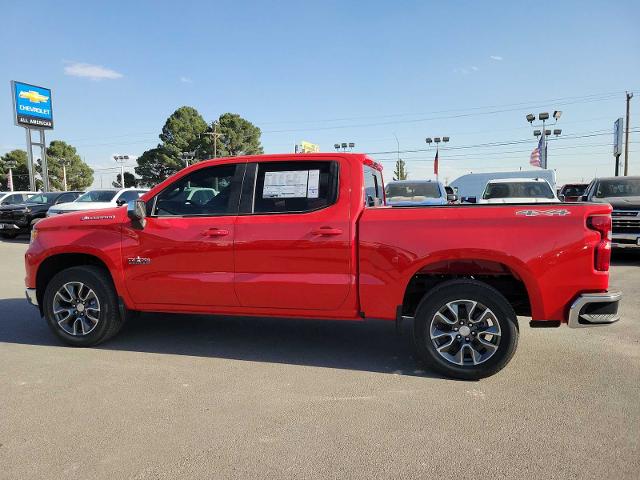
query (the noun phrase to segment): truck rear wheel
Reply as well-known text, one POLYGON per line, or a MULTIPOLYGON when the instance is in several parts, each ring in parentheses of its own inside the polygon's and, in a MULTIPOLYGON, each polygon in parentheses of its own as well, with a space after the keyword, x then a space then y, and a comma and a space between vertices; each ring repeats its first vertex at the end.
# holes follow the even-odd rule
POLYGON ((94 346, 114 336, 121 329, 123 322, 119 313, 115 289, 109 276, 103 269, 93 266, 79 266, 66 269, 55 275, 47 285, 43 299, 43 309, 46 320, 50 327, 57 336, 66 343, 73 346, 84 347, 94 346))
POLYGON ((475 280, 466 279, 443 282, 425 295, 417 308, 414 325, 414 342, 419 359, 440 373, 448 377, 469 380, 474 380, 492 375, 504 368, 514 355, 518 339, 518 328, 516 315, 511 305, 501 293, 487 284, 475 280))

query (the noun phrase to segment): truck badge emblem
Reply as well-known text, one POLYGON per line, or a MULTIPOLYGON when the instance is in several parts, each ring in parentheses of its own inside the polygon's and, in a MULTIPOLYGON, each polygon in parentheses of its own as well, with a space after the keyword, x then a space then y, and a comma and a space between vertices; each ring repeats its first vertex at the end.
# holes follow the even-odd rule
POLYGON ((569 210, 563 209, 552 209, 550 210, 522 210, 516 211, 516 215, 527 216, 525 217, 542 216, 565 216, 570 214, 569 210))
POLYGON ((144 265, 152 263, 150 258, 147 258, 138 256, 134 257, 127 258, 128 265, 144 265))

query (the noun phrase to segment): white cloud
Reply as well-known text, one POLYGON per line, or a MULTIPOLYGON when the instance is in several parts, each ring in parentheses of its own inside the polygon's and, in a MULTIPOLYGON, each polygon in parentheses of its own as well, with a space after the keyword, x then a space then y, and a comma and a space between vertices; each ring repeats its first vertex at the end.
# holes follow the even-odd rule
POLYGON ((189 84, 193 83, 193 80, 191 78, 184 76, 180 76, 182 77, 179 77, 180 82, 189 84))
POLYGON ((113 79, 117 79, 123 77, 122 74, 111 69, 98 65, 74 62, 65 66, 64 71, 65 75, 87 78, 92 80, 113 79))
POLYGON ((476 71, 477 71, 480 69, 476 66, 471 66, 471 70, 476 71))
POLYGON ((490 59, 497 61, 502 61, 503 59, 503 57, 502 56, 492 55, 491 54, 490 59))

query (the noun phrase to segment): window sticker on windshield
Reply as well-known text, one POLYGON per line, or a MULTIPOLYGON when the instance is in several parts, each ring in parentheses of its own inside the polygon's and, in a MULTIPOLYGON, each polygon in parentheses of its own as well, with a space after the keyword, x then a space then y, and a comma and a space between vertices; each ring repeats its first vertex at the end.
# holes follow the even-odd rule
MULTIPOLYGON (((264 186, 262 194, 263 198, 306 198, 308 193, 309 173, 308 169, 303 171, 287 171, 265 172, 264 186)), ((316 182, 316 198, 317 196, 317 180, 316 182)))
POLYGON ((308 175, 307 198, 319 198, 319 184, 320 170, 309 170, 308 175))

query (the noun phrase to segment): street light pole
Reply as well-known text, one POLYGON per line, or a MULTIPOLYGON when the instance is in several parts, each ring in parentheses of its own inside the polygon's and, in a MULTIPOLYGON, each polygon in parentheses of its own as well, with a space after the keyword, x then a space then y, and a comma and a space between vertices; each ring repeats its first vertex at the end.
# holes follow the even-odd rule
POLYGON ((121 179, 121 186, 122 188, 126 188, 125 184, 124 173, 124 161, 129 160, 129 155, 113 155, 113 159, 117 162, 120 163, 121 179))
POLYGON ((432 142, 436 144, 436 156, 434 160, 434 173, 436 176, 436 180, 440 179, 439 178, 439 143, 443 142, 444 143, 448 143, 451 138, 449 136, 445 136, 441 137, 434 137, 433 139, 430 137, 426 137, 425 141, 430 147, 432 142))
POLYGON ((184 151, 186 152, 181 152, 181 158, 185 163, 185 167, 189 167, 189 162, 193 160, 195 157, 195 152, 191 151, 184 151))
POLYGON ((16 167, 17 163, 14 161, 8 161, 6 164, 9 170, 8 173, 7 186, 9 191, 14 191, 13 177, 12 173, 12 169, 16 167))
MULTIPOLYGON (((538 114, 538 120, 542 122, 542 130, 534 130, 534 135, 536 138, 541 135, 541 148, 539 153, 540 159, 540 167, 544 169, 548 169, 548 150, 547 137, 551 135, 552 131, 546 129, 546 122, 549 118, 549 112, 542 112, 538 114)), ((533 126, 536 117, 532 114, 527 114, 526 117, 527 121, 533 126)), ((562 115, 562 111, 555 110, 553 114, 556 124, 562 115)), ((557 137, 561 135, 562 131, 561 129, 554 129, 553 134, 557 137)))

